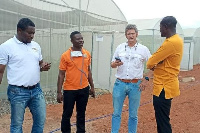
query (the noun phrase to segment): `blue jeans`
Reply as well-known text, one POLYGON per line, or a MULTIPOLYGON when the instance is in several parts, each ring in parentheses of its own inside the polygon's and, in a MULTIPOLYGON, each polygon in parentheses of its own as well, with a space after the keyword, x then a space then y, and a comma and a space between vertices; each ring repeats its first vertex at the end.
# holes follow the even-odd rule
POLYGON ((24 115, 26 107, 29 107, 30 111, 32 115, 33 120, 32 133, 43 133, 44 123, 45 125, 46 113, 46 108, 45 99, 43 95, 43 93, 40 87, 40 84, 38 83, 35 88, 34 88, 30 90, 15 86, 11 85, 8 86, 7 94, 8 96, 8 100, 10 101, 11 109, 11 118, 10 133, 22 133, 22 126, 24 119, 24 115))
POLYGON ((129 104, 129 111, 128 128, 128 133, 136 133, 137 131, 138 118, 137 113, 138 115, 138 109, 140 105, 141 90, 140 92, 139 87, 141 80, 140 80, 136 83, 127 83, 123 82, 118 79, 116 79, 113 90, 113 95, 112 93, 113 101, 113 105, 114 111, 112 117, 112 126, 111 133, 118 133, 120 128, 121 120, 121 116, 123 104, 126 97, 128 94, 129 104))

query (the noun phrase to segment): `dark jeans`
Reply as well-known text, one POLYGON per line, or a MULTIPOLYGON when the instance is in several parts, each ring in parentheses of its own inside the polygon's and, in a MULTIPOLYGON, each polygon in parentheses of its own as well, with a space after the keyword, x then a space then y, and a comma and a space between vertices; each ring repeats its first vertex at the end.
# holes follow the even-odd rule
POLYGON ((71 133, 71 128, 70 119, 72 115, 74 106, 76 101, 76 110, 77 114, 76 116, 77 120, 76 123, 77 129, 77 133, 85 133, 85 113, 88 100, 89 94, 89 86, 86 86, 88 87, 82 89, 76 90, 65 90, 63 94, 63 112, 61 124, 61 129, 62 133, 71 133))
POLYGON ((165 99, 165 92, 163 88, 162 92, 161 92, 159 97, 155 96, 153 96, 153 104, 155 112, 155 114, 157 125, 157 132, 160 133, 172 133, 171 125, 170 123, 170 119, 169 114, 170 116, 171 100, 173 99, 165 99))

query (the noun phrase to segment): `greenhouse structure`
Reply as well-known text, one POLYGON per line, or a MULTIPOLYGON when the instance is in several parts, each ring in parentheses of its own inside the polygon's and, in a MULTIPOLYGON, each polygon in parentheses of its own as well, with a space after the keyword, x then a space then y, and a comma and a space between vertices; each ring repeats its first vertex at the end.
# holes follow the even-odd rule
MULTIPOLYGON (((91 0, 1 0, 0 9, 0 44, 4 42, 8 39, 12 37, 16 34, 16 26, 19 19, 26 17, 30 18, 34 22, 36 26, 36 31, 35 35, 34 40, 39 43, 41 47, 44 60, 48 62, 52 62, 52 68, 47 72, 41 72, 41 85, 44 91, 45 92, 52 91, 56 91, 57 85, 58 68, 61 54, 65 51, 72 45, 69 36, 71 32, 76 30, 81 32, 84 38, 84 47, 91 52, 92 58, 92 62, 91 67, 93 75, 94 82, 96 88, 106 89, 110 89, 111 85, 111 79, 114 78, 110 65, 111 58, 114 50, 116 46, 120 43, 125 41, 124 31, 125 27, 128 23, 125 17, 113 0, 89 1, 91 0)), ((7 86, 6 73, 5 71, 3 81, 0 87, 0 99, 8 97, 6 95, 7 86)))
POLYGON ((186 29, 183 29, 184 33, 184 52, 181 64, 181 69, 184 71, 191 70, 193 69, 194 61, 194 46, 193 35, 196 29, 197 28, 190 28, 186 29))
POLYGON ((200 49, 200 26, 199 29, 198 27, 194 33, 193 37, 194 43, 194 57, 193 55, 194 59, 194 65, 199 64, 200 64, 200 51, 199 53, 200 49))
MULTIPOLYGON (((137 25, 139 31, 138 40, 140 43, 148 47, 149 48, 151 53, 153 54, 160 46, 164 40, 165 38, 160 36, 160 21, 163 19, 159 18, 154 18, 156 19, 136 19, 128 21, 128 23, 135 24, 137 25)), ((181 64, 181 71, 185 71, 193 69, 193 49, 195 49, 194 47, 196 47, 196 51, 198 50, 198 51, 200 50, 198 46, 200 46, 200 45, 194 45, 193 47, 193 41, 195 41, 195 43, 197 43, 198 37, 195 37, 195 40, 193 36, 190 31, 190 36, 186 36, 189 34, 186 33, 186 35, 185 34, 185 29, 184 31, 179 23, 177 23, 176 32, 183 38, 184 42, 184 47, 183 56, 181 64)), ((199 58, 200 56, 198 56, 194 55, 194 63, 197 60, 199 61, 199 58)))
POLYGON ((200 51, 199 53, 200 49, 200 27, 198 28, 192 28, 184 29, 184 41, 191 45, 190 47, 192 48, 190 52, 191 53, 191 57, 190 55, 193 65, 200 64, 200 51))
MULTIPOLYGON (((152 19, 134 19, 127 22, 130 24, 135 24, 137 26, 138 30, 138 41, 142 44, 148 47, 150 51, 152 54, 157 50, 164 40, 166 38, 161 37, 160 32, 160 21, 163 19, 161 18, 156 18, 152 19)), ((183 30, 180 24, 178 22, 177 25, 177 32, 182 38, 184 37, 183 30)))
MULTIPOLYGON (((61 54, 67 50, 72 45, 69 36, 71 32, 76 30, 81 32, 84 38, 84 48, 90 51, 92 58, 91 66, 95 88, 105 89, 111 91, 114 85, 116 69, 112 69, 110 66, 111 59, 114 51, 119 44, 126 41, 124 33, 125 28, 128 23, 137 25, 139 32, 138 41, 150 49, 151 53, 155 52, 162 43, 165 38, 160 37, 160 24, 161 18, 151 19, 143 19, 127 21, 124 15, 113 0, 103 0, 99 1, 89 0, 1 0, 0 9, 0 44, 12 37, 16 34, 16 26, 19 19, 26 17, 30 18, 36 24, 36 31, 34 40, 40 44, 44 60, 52 63, 51 69, 47 72, 41 72, 41 85, 45 93, 56 91, 57 85, 58 68, 61 54)), ((199 40, 199 35, 200 29, 196 29, 192 38, 194 45, 194 64, 200 62, 199 56, 200 44, 198 44, 199 40)), ((5 99, 6 97, 7 84, 6 73, 5 71, 2 84, 0 86, 0 99, 5 99)), ((183 30, 178 22, 177 29, 177 33, 183 37, 184 37, 183 30)), ((188 53, 184 58, 188 59, 188 53)))

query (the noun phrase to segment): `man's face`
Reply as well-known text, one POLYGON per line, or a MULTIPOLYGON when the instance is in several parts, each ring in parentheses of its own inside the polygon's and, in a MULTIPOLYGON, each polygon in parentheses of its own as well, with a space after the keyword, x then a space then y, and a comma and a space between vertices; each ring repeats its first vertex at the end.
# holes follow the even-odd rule
POLYGON ((21 40, 19 40, 26 44, 31 42, 34 37, 35 31, 35 27, 31 26, 29 26, 24 30, 18 29, 18 35, 21 40))
POLYGON ((77 48, 78 49, 82 48, 84 43, 84 42, 83 38, 81 34, 75 34, 71 40, 71 41, 73 45, 73 47, 77 48))
POLYGON ((126 37, 128 40, 128 42, 135 42, 138 35, 138 33, 136 33, 134 29, 131 29, 127 31, 125 35, 126 35, 126 37))
POLYGON ((167 31, 166 25, 164 25, 160 24, 160 29, 161 37, 166 37, 166 29, 167 31))

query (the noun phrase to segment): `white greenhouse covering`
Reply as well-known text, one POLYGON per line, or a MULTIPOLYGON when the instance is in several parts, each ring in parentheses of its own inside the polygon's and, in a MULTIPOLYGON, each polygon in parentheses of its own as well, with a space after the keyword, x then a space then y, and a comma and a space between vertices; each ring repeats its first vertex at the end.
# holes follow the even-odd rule
POLYGON ((200 51, 199 53, 200 49, 200 28, 187 28, 189 29, 184 29, 184 41, 188 43, 189 41, 193 46, 194 44, 193 48, 194 47, 193 51, 191 51, 191 55, 189 56, 192 56, 193 61, 193 65, 200 64, 200 51))
POLYGON ((194 45, 193 41, 184 41, 183 55, 180 68, 182 70, 180 71, 185 71, 192 70, 193 68, 193 57, 194 45))
MULTIPOLYGON (((163 19, 161 18, 156 18, 152 19, 134 19, 127 22, 130 24, 135 24, 139 30, 138 41, 149 48, 151 52, 152 53, 156 51, 162 43, 165 38, 161 37, 160 34, 160 21, 163 19)), ((182 28, 178 22, 177 25, 177 32, 182 38, 183 36, 183 32, 182 28)))
POLYGON ((195 32, 197 29, 198 28, 186 28, 188 29, 183 29, 184 33, 184 39, 185 37, 187 41, 188 40, 190 40, 186 38, 188 37, 193 37, 195 32))
POLYGON ((193 68, 193 63, 194 57, 193 59, 194 51, 194 45, 193 38, 194 32, 197 30, 194 28, 190 28, 186 29, 183 29, 184 33, 184 48, 183 57, 181 63, 181 70, 185 71, 190 70, 194 69, 193 68))
POLYGON ((193 54, 194 60, 194 65, 199 64, 200 64, 200 28, 197 28, 195 32, 194 33, 193 37, 194 45, 194 56, 193 54))
MULTIPOLYGON (((110 89, 111 81, 114 77, 111 71, 110 63, 111 57, 113 53, 113 49, 115 48, 114 43, 118 44, 125 41, 124 30, 127 24, 127 21, 125 17, 113 0, 0 0, 0 44, 4 42, 15 34, 16 34, 16 25, 20 18, 27 17, 31 19, 35 23, 36 27, 36 32, 34 40, 40 44, 42 51, 44 61, 52 62, 52 66, 49 72, 41 73, 41 84, 44 91, 55 91, 57 82, 58 68, 59 63, 61 54, 65 51, 72 45, 69 36, 71 32, 77 30, 81 32, 84 38, 84 47, 90 51, 92 55, 92 70, 94 82, 96 87, 104 89, 110 89)), ((0 87, 0 98, 5 97, 7 87, 6 72, 4 75, 3 82, 0 87)))

